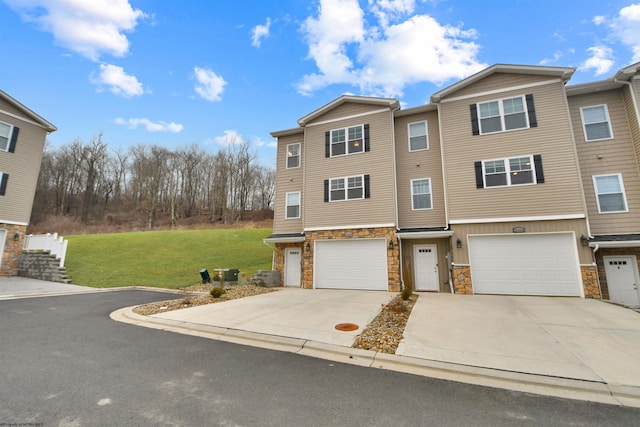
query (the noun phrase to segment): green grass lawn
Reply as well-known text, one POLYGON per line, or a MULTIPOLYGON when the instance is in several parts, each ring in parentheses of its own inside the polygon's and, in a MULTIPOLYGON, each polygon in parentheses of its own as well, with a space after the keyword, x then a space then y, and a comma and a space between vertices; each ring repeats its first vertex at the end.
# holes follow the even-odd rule
POLYGON ((69 242, 65 264, 74 284, 95 287, 147 286, 177 289, 200 282, 200 270, 206 267, 213 278, 213 268, 237 268, 249 278, 259 270, 271 270, 272 251, 261 241, 271 233, 271 229, 261 229, 220 229, 140 232, 67 236, 69 242))

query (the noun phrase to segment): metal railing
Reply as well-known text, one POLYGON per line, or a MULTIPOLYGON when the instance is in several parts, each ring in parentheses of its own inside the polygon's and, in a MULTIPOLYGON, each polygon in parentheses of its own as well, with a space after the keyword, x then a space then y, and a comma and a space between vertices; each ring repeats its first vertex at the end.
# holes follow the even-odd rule
POLYGON ((48 252, 60 260, 60 267, 64 267, 65 260, 68 243, 64 238, 56 233, 52 234, 47 232, 47 234, 37 235, 26 235, 24 241, 23 250, 28 251, 37 251, 48 252))

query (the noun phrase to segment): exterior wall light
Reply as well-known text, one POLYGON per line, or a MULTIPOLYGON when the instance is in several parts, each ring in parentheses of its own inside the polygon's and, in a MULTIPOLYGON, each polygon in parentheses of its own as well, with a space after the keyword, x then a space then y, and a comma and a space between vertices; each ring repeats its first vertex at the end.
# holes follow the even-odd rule
POLYGON ((589 240, 585 235, 581 235, 580 239, 581 245, 581 246, 585 247, 589 246, 589 240))
POLYGON ((394 242, 391 240, 389 244, 389 249, 392 250, 394 249, 394 242))
POLYGON ((16 242, 18 241, 20 236, 19 232, 16 231, 13 236, 13 241, 16 242))
POLYGON ((311 247, 310 249, 310 244, 308 241, 305 246, 305 249, 306 251, 310 251, 311 247))
POLYGON ((462 243, 460 239, 458 238, 456 241, 456 247, 458 248, 462 248, 462 243))

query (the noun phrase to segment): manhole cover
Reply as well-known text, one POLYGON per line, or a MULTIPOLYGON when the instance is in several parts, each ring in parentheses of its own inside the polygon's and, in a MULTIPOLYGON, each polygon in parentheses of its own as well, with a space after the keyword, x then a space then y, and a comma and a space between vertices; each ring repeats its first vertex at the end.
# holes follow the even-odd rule
POLYGON ((359 327, 358 325, 351 323, 342 323, 335 325, 335 329, 339 330, 340 331, 353 331, 358 329, 359 327))

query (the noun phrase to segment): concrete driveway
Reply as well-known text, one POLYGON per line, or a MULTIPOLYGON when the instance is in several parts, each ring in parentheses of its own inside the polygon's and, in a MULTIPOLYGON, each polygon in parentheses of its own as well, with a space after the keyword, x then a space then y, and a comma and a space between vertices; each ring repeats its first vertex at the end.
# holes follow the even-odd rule
POLYGON ((212 304, 158 314, 152 317, 196 324, 206 325, 284 337, 295 338, 335 345, 350 347, 366 325, 372 321, 380 311, 382 306, 389 302, 396 294, 380 291, 328 290, 308 290, 296 288, 283 288, 278 291, 251 297, 228 301, 222 304, 212 304), (358 330, 347 332, 336 330, 334 326, 341 323, 352 323, 359 326, 358 330))
POLYGON ((422 294, 413 310, 396 354, 411 357, 500 370, 629 386, 640 387, 640 314, 632 310, 597 300, 557 297, 545 297, 431 294, 422 294))

